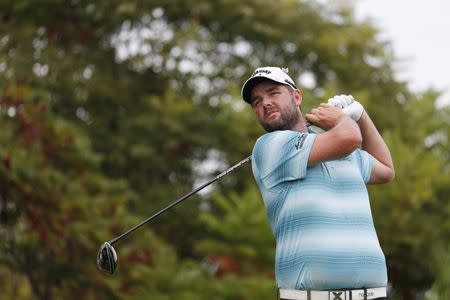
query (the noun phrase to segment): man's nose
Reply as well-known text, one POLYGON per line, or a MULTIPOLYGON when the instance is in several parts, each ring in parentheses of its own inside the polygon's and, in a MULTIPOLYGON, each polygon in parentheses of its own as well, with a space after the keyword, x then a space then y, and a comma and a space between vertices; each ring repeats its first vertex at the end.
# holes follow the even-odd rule
POLYGON ((273 105, 272 100, 271 101, 270 97, 263 97, 262 102, 263 106, 265 107, 269 107, 273 105))

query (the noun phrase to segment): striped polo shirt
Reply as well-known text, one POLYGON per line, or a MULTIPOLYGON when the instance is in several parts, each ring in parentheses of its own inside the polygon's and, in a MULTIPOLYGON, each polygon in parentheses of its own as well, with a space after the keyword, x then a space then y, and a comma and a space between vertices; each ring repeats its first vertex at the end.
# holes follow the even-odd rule
POLYGON ((286 289, 315 290, 381 287, 387 285, 387 273, 385 259, 374 227, 366 184, 370 178, 373 160, 370 154, 359 148, 343 159, 319 163, 311 167, 307 167, 308 159, 316 134, 312 132, 304 133, 293 131, 275 131, 261 136, 255 144, 252 155, 252 170, 262 196, 271 228, 276 240, 275 272, 278 287, 286 289))

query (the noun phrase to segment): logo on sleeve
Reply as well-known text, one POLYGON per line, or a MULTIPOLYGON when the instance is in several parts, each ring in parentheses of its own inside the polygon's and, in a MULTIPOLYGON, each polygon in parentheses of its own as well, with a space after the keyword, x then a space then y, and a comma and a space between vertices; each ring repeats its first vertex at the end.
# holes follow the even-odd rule
POLYGON ((304 133, 300 135, 299 134, 297 141, 294 146, 297 150, 301 150, 303 148, 304 144, 305 141, 308 135, 304 133))

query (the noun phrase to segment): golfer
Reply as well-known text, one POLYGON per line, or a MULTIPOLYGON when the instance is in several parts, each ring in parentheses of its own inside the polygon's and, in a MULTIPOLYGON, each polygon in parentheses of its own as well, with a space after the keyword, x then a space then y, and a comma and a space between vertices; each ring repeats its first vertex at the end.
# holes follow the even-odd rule
POLYGON ((389 149, 365 110, 352 96, 344 95, 335 96, 303 116, 301 108, 302 94, 285 70, 277 67, 257 68, 242 88, 242 98, 250 104, 260 124, 267 132, 256 141, 252 154, 252 170, 264 202, 270 225, 276 240, 275 272, 280 299, 321 300, 341 300, 386 299, 387 272, 385 258, 379 243, 373 223, 366 184, 376 184, 390 182, 394 177, 394 168, 389 149), (307 127, 305 120, 323 129, 323 133, 316 133, 307 127))

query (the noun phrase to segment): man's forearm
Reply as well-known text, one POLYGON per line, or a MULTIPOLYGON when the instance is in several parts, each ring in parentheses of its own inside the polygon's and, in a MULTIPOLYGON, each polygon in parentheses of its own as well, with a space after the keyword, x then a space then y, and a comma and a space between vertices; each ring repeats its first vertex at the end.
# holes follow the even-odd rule
POLYGON ((350 95, 338 95, 329 99, 327 103, 336 107, 341 108, 343 112, 359 125, 359 128, 362 139, 361 148, 371 154, 374 159, 370 178, 368 182, 370 184, 386 183, 392 181, 395 176, 395 173, 390 152, 382 137, 361 104, 350 95))
POLYGON ((362 137, 362 149, 369 153, 381 163, 387 167, 393 170, 394 167, 390 152, 384 140, 380 134, 372 121, 366 112, 364 111, 359 121, 357 122, 360 128, 362 137))

